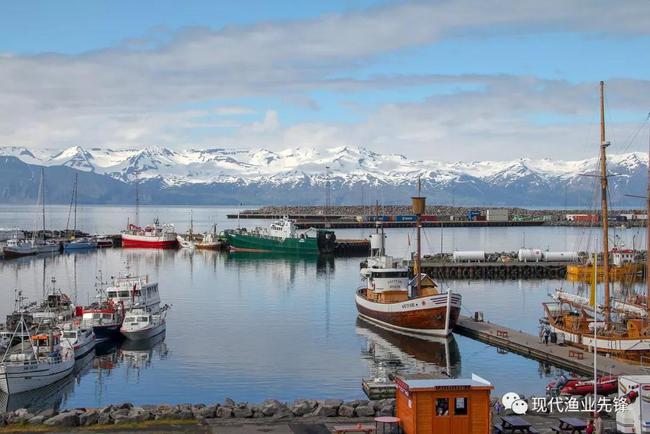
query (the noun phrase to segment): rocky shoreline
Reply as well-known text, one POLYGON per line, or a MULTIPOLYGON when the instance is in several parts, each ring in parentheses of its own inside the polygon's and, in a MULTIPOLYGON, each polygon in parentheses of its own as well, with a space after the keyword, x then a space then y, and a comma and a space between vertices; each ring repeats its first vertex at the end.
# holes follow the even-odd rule
POLYGON ((0 414, 0 427, 23 425, 43 425, 53 427, 72 427, 98 425, 129 424, 163 420, 190 420, 203 421, 207 419, 238 420, 253 419, 262 419, 278 421, 310 417, 327 418, 331 417, 356 418, 366 418, 374 416, 392 416, 395 412, 395 399, 387 399, 376 401, 361 400, 345 401, 337 399, 317 400, 301 399, 288 403, 270 399, 258 404, 238 403, 227 397, 223 403, 208 405, 203 404, 153 405, 136 406, 130 403, 111 405, 101 408, 80 408, 60 410, 50 409, 33 414, 26 408, 0 414))

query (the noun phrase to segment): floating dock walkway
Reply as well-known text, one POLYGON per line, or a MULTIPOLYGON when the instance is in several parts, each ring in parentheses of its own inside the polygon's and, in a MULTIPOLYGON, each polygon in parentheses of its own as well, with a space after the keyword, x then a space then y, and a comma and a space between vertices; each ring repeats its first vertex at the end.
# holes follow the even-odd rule
MULTIPOLYGON (((539 337, 490 322, 479 322, 469 317, 461 316, 454 331, 459 334, 526 357, 551 364, 558 367, 586 376, 593 376, 594 369, 593 362, 594 354, 568 345, 548 344, 541 343, 539 337)), ((597 369, 601 375, 646 375, 650 374, 650 367, 628 363, 618 359, 597 355, 597 369)))

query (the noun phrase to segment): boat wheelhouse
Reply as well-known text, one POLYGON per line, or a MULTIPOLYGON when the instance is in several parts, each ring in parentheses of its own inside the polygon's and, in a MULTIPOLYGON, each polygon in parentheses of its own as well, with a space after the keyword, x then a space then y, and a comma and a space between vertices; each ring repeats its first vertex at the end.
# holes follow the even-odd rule
POLYGON ((150 283, 147 275, 141 276, 136 276, 126 275, 114 279, 113 286, 106 289, 107 299, 116 306, 124 306, 125 311, 137 306, 147 309, 150 313, 157 313, 160 309, 160 297, 158 289, 158 283, 150 283))

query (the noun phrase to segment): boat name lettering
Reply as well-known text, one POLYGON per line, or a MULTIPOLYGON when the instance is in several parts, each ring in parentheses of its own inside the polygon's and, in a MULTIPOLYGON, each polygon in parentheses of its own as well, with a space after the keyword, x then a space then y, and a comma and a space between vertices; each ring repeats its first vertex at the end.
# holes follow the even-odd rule
POLYGON ((415 302, 410 302, 412 303, 406 303, 402 304, 402 308, 412 308, 418 306, 419 304, 415 302))

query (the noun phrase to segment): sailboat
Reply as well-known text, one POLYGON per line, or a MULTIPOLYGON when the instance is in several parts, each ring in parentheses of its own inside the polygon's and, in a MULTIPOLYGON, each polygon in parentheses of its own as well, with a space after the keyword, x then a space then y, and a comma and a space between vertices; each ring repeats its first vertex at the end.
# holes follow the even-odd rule
POLYGON ((460 294, 453 293, 449 290, 443 293, 429 276, 421 272, 421 216, 425 210, 425 197, 417 196, 412 198, 413 212, 416 216, 417 240, 417 248, 414 265, 414 276, 410 278, 408 267, 389 264, 390 268, 382 267, 372 267, 367 274, 366 284, 356 291, 355 299, 358 312, 362 318, 393 330, 402 332, 438 336, 449 336, 459 319, 462 298, 460 294))
MULTIPOLYGON (((589 301, 570 296, 562 291, 556 292, 556 302, 543 304, 546 318, 552 331, 563 335, 565 343, 587 350, 591 350, 634 361, 650 356, 650 325, 646 320, 648 307, 650 303, 650 279, 646 279, 647 283, 646 295, 645 316, 631 315, 624 311, 625 305, 613 303, 610 294, 610 283, 608 237, 608 207, 607 198, 608 176, 606 166, 606 149, 611 144, 605 140, 604 82, 600 81, 600 117, 601 121, 600 172, 602 227, 604 302, 602 306, 593 307, 591 301, 595 302, 595 293, 589 301)), ((647 212, 650 216, 650 166, 647 196, 647 212)), ((647 255, 646 267, 650 272, 650 255, 647 255)), ((648 248, 650 248, 650 229, 648 232, 648 248)), ((594 282, 599 274, 595 273, 594 282)), ((592 291, 597 287, 593 284, 592 291)))
POLYGON ((38 254, 47 253, 56 253, 60 251, 60 246, 58 242, 47 240, 45 232, 46 231, 45 206, 45 178, 44 167, 41 170, 41 178, 40 191, 42 210, 42 236, 40 240, 35 239, 36 230, 34 233, 34 238, 33 242, 38 254))
POLYGON ((64 251, 83 250, 88 250, 97 248, 97 244, 92 238, 88 238, 84 237, 76 238, 77 228, 77 205, 78 183, 78 175, 79 174, 75 173, 75 178, 73 190, 74 219, 74 226, 72 238, 68 243, 64 244, 64 251))

